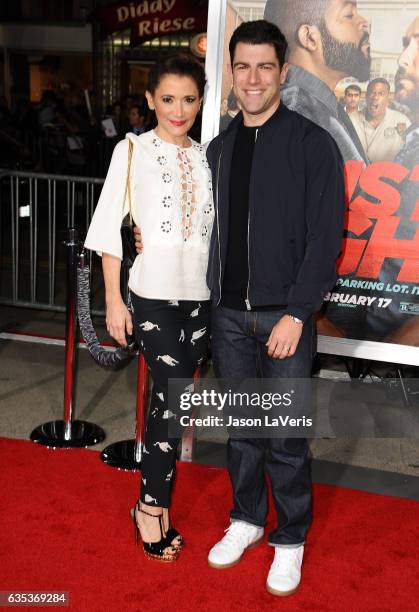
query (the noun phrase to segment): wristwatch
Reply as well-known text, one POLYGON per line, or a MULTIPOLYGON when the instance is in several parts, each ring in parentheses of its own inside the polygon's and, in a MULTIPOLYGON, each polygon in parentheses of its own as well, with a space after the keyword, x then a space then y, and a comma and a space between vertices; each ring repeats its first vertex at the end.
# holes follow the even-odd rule
POLYGON ((303 321, 297 317, 294 316, 290 314, 287 315, 294 321, 294 322, 298 324, 303 325, 303 321))

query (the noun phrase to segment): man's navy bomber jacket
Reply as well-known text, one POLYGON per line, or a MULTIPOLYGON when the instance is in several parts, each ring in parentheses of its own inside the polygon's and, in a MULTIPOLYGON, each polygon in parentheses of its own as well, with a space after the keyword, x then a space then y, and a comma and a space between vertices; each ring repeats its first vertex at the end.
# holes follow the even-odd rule
MULTIPOLYGON (((336 143, 326 131, 301 115, 290 110, 281 103, 278 109, 257 131, 250 179, 249 200, 248 245, 249 276, 248 297, 252 309, 262 306, 287 305, 286 312, 304 321, 321 307, 325 293, 332 288, 336 279, 336 261, 342 246, 345 200, 343 162, 336 143)), ((207 157, 212 173, 215 211, 215 217, 210 246, 207 280, 214 303, 219 303, 226 260, 229 218, 229 180, 232 156, 237 128, 244 119, 240 112, 226 130, 217 136, 208 146, 207 157)))

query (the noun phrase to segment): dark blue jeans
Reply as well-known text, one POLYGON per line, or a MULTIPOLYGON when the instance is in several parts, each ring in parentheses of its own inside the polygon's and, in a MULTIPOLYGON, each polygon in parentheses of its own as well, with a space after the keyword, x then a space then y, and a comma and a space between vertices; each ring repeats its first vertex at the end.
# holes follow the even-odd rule
MULTIPOLYGON (((234 507, 230 515, 232 520, 241 520, 259 526, 264 526, 268 510, 268 496, 265 472, 269 479, 278 520, 276 528, 268 535, 268 542, 273 545, 295 546, 304 542, 311 519, 311 475, 307 440, 302 438, 234 439, 230 437, 228 444, 228 468, 233 490, 234 507)), ((315 343, 313 324, 311 319, 306 322, 295 354, 281 361, 268 357, 266 343, 273 327, 283 314, 283 310, 267 311, 240 311, 212 306, 212 354, 215 373, 218 378, 310 378, 315 343)))

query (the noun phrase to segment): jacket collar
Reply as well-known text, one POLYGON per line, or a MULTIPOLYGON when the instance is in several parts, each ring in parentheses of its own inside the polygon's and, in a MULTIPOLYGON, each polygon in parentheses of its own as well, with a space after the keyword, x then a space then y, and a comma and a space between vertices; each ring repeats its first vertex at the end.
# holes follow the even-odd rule
MULTIPOLYGON (((289 112, 285 105, 281 101, 276 111, 257 129, 262 129, 283 120, 283 119, 287 114, 289 112)), ((229 124, 226 131, 227 134, 237 131, 238 127, 243 124, 243 113, 240 111, 229 124)))
POLYGON ((321 79, 298 66, 294 65, 290 65, 285 83, 285 87, 290 86, 297 86, 309 92, 311 96, 319 101, 326 106, 334 117, 338 117, 338 102, 336 97, 330 89, 321 79))

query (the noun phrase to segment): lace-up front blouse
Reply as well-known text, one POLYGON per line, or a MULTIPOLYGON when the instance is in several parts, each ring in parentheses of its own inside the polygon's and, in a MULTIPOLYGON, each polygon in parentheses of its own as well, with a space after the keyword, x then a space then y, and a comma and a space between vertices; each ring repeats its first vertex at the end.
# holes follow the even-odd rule
POLYGON ((191 147, 183 148, 162 140, 152 130, 139 136, 127 134, 126 139, 116 145, 106 179, 85 242, 85 248, 110 254, 122 259, 122 244, 120 236, 120 228, 122 220, 129 210, 128 197, 123 203, 128 164, 128 138, 134 143, 131 165, 131 203, 134 223, 142 229, 143 253, 137 256, 130 273, 129 286, 134 293, 144 298, 175 300, 209 300, 209 291, 205 281, 208 259, 209 244, 214 216, 211 177, 204 146, 191 140, 191 147))

